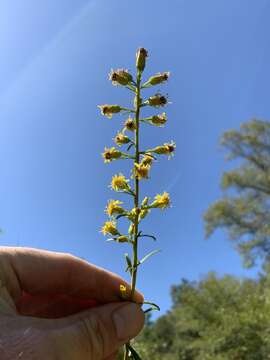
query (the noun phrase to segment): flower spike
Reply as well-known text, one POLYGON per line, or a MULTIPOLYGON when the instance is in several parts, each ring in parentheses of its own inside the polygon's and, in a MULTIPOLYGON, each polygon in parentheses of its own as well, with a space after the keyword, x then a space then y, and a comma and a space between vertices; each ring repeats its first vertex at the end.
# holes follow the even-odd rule
MULTIPOLYGON (((110 199, 106 205, 105 211, 107 218, 100 231, 105 235, 111 235, 107 241, 116 243, 120 246, 124 244, 131 247, 132 257, 126 252, 125 257, 127 266, 125 270, 131 275, 130 287, 120 283, 118 290, 119 299, 131 302, 137 301, 135 294, 138 274, 138 269, 142 267, 145 261, 159 251, 155 250, 141 258, 139 254, 139 242, 146 237, 156 240, 155 236, 142 231, 141 227, 146 217, 150 215, 153 208, 165 209, 171 206, 170 196, 166 191, 155 196, 151 201, 149 196, 140 197, 142 192, 141 181, 149 178, 151 168, 158 155, 166 155, 170 158, 174 154, 176 146, 173 141, 142 151, 140 146, 142 137, 141 130, 142 125, 146 123, 158 127, 163 127, 167 122, 167 117, 165 112, 142 118, 141 113, 147 106, 155 108, 163 107, 169 103, 167 97, 159 93, 149 97, 144 97, 143 90, 152 86, 166 83, 171 74, 167 72, 157 73, 146 80, 142 79, 148 56, 146 48, 139 48, 136 53, 136 76, 125 69, 113 69, 108 76, 113 85, 122 86, 132 92, 132 105, 128 107, 106 104, 99 106, 101 114, 109 118, 119 113, 128 115, 117 132, 113 139, 115 146, 105 148, 102 156, 105 163, 109 163, 121 159, 128 159, 132 161, 131 174, 128 179, 121 171, 117 173, 111 178, 110 188, 119 194, 129 195, 130 205, 127 209, 123 205, 123 201, 110 199), (118 229, 118 222, 124 220, 129 223, 127 229, 123 232, 118 229), (120 146, 124 147, 124 151, 118 150, 120 146)), ((124 360, 141 358, 133 348, 129 341, 125 345, 124 360)), ((152 306, 144 311, 146 312, 160 308, 149 301, 143 303, 152 306)))

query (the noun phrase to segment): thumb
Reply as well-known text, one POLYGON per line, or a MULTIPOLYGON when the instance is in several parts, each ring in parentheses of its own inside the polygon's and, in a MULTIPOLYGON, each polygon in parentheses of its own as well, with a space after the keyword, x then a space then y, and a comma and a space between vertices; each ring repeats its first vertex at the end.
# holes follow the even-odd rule
POLYGON ((144 321, 144 314, 139 305, 132 303, 113 303, 95 308, 72 316, 64 319, 58 319, 59 323, 53 333, 53 342, 55 346, 55 354, 57 358, 68 360, 82 360, 88 358, 91 360, 102 360, 110 356, 124 344, 137 335, 143 327, 144 321))

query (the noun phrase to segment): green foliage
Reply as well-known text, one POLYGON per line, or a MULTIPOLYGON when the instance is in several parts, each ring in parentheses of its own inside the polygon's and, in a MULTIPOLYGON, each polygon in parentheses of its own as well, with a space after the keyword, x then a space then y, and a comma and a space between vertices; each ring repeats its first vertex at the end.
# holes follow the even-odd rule
POLYGON ((186 280, 182 280, 181 284, 172 288, 173 305, 171 311, 154 322, 148 321, 144 331, 137 341, 134 346, 145 359, 166 360, 261 360, 270 359, 270 271, 267 266, 265 274, 260 276, 258 280, 245 279, 241 280, 231 276, 226 276, 220 279, 212 272, 206 278, 198 282, 190 282, 186 280))
POLYGON ((217 228, 223 228, 227 230, 230 239, 236 243, 236 247, 243 257, 244 265, 248 267, 253 265, 257 259, 268 260, 270 256, 270 204, 269 200, 270 190, 270 123, 258 120, 253 120, 242 124, 239 131, 233 130, 226 132, 221 139, 221 143, 228 151, 228 160, 238 159, 238 166, 233 170, 225 172, 222 178, 221 185, 224 192, 224 197, 211 205, 204 215, 206 227, 206 236, 209 237, 217 228))

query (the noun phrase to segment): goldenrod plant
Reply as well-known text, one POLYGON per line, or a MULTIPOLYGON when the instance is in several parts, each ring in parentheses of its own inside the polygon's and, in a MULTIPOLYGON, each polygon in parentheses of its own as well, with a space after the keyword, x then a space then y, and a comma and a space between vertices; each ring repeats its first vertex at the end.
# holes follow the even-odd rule
MULTIPOLYGON (((118 291, 124 300, 134 301, 134 296, 138 271, 139 267, 150 257, 158 252, 156 249, 140 259, 138 252, 138 243, 144 236, 156 240, 155 236, 143 233, 141 226, 143 219, 148 216, 151 210, 156 208, 165 209, 171 206, 169 193, 165 192, 156 195, 153 200, 148 196, 141 196, 141 182, 148 180, 151 168, 162 154, 169 158, 174 154, 176 146, 173 141, 147 149, 140 149, 140 139, 142 135, 143 125, 147 124, 156 127, 163 127, 167 122, 167 117, 165 112, 142 118, 141 113, 144 108, 149 107, 156 109, 162 108, 168 104, 167 96, 157 93, 143 100, 142 94, 143 90, 167 82, 170 74, 166 72, 156 74, 143 83, 142 76, 148 55, 147 49, 139 48, 136 54, 136 75, 135 79, 126 69, 112 70, 108 77, 113 85, 121 86, 127 88, 134 96, 133 104, 130 108, 115 104, 107 104, 98 106, 102 114, 110 119, 117 114, 126 116, 121 128, 114 137, 115 146, 106 147, 102 155, 105 163, 110 163, 116 160, 127 159, 131 161, 131 172, 126 176, 122 173, 115 174, 112 178, 110 187, 114 192, 126 194, 130 197, 131 204, 124 206, 122 200, 109 200, 105 211, 108 216, 108 220, 104 224, 101 231, 105 236, 112 236, 107 240, 119 243, 126 243, 130 245, 132 254, 125 254, 126 268, 131 277, 131 286, 128 290, 123 284, 118 291), (123 232, 119 230, 118 222, 121 218, 125 218, 130 222, 127 231, 123 232)), ((124 359, 140 359, 139 355, 129 342, 125 347, 124 359)), ((159 309, 158 305, 151 302, 146 301, 143 303, 151 306, 145 312, 159 309)))

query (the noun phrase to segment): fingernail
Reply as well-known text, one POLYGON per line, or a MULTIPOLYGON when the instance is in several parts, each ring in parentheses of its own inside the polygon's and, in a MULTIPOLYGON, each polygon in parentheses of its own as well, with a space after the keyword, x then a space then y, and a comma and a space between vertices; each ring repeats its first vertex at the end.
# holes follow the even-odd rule
POLYGON ((134 337, 139 333, 143 326, 144 320, 144 314, 138 305, 133 303, 128 304, 123 306, 117 309, 113 314, 113 320, 116 328, 117 336, 120 341, 126 339, 128 340, 134 337))

